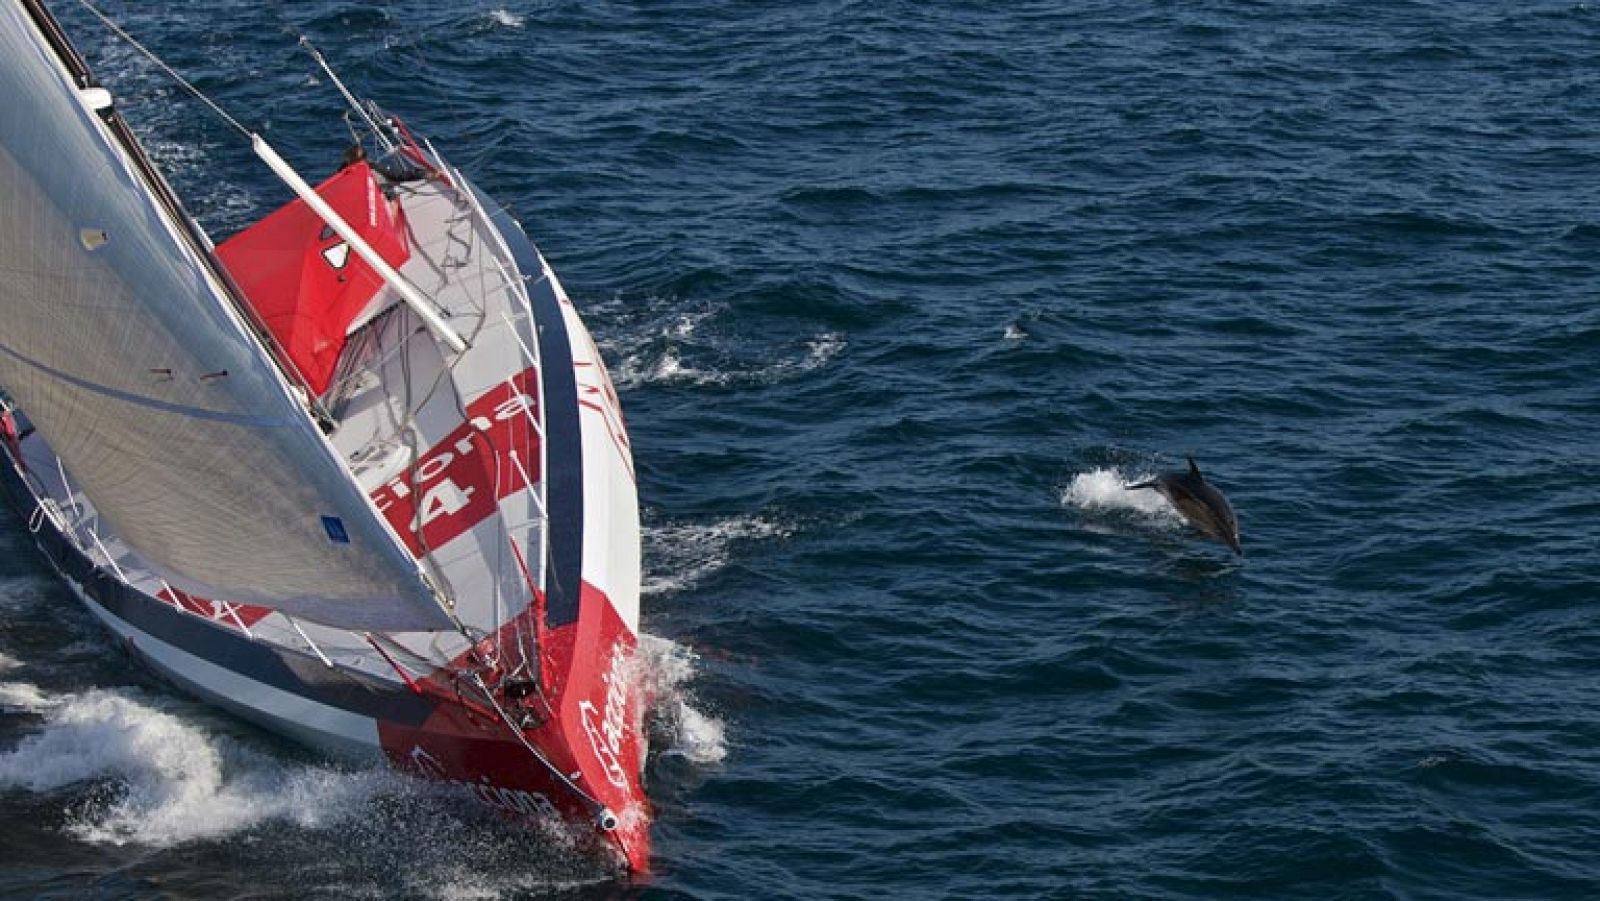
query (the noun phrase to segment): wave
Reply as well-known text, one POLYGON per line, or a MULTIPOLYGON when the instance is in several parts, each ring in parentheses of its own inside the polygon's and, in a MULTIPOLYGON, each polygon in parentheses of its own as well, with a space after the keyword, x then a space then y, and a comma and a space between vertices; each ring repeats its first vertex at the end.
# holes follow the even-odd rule
MULTIPOLYGON (((822 332, 807 340, 801 355, 783 358, 767 364, 735 368, 701 368, 685 363, 678 347, 670 345, 659 351, 640 351, 625 355, 617 369, 618 388, 629 389, 651 384, 686 384, 694 386, 765 385, 816 370, 826 365, 847 348, 847 340, 842 334, 835 332, 822 332)), ((676 326, 685 330, 676 337, 687 337, 698 324, 687 317, 676 326)))
POLYGON ((794 526, 758 514, 725 518, 709 523, 670 523, 644 526, 643 535, 650 563, 641 589, 645 595, 668 595, 685 591, 728 564, 734 544, 739 542, 788 537, 794 533, 794 526))

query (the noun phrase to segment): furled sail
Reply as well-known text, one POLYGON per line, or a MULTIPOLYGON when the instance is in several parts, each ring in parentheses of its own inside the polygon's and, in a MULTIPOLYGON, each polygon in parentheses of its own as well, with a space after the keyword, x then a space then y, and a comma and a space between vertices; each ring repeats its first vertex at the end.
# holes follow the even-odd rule
POLYGON ((179 213, 164 203, 137 150, 112 133, 105 92, 75 82, 59 48, 53 47, 22 0, 0 0, 0 385, 23 407, 112 531, 174 586, 205 597, 264 605, 336 627, 375 630, 447 629, 452 623, 421 578, 417 564, 379 517, 233 305, 229 292, 179 213))

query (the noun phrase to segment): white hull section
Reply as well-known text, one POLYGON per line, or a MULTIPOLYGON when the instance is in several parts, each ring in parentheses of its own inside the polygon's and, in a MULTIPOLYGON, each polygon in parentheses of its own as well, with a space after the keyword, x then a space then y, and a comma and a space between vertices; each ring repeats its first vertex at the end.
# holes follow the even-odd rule
POLYGON ((377 721, 261 683, 194 655, 135 628, 89 598, 77 583, 63 577, 73 592, 105 627, 158 672, 194 696, 275 732, 341 759, 376 763, 382 760, 377 721))

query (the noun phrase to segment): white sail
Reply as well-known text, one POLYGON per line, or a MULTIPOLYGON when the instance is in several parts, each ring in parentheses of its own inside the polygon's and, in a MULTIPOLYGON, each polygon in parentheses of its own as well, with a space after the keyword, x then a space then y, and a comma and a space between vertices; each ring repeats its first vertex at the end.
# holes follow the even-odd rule
POLYGON ((0 0, 0 384, 22 406, 113 532, 176 587, 206 597, 264 605, 337 627, 374 630, 445 629, 452 624, 419 575, 418 565, 379 517, 231 303, 226 289, 176 213, 162 202, 135 149, 123 146, 95 110, 107 99, 103 91, 82 91, 19 0, 0 0))

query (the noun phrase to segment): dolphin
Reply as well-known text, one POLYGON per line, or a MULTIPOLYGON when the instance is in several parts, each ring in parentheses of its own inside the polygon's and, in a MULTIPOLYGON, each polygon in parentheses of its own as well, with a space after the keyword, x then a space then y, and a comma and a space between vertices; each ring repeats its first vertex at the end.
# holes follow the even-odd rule
POLYGON ((1221 542, 1242 557, 1238 523, 1234 512, 1223 493, 1205 480, 1193 458, 1188 457, 1189 471, 1163 473, 1150 480, 1126 486, 1128 490, 1151 488, 1166 498, 1188 523, 1202 533, 1221 542))

